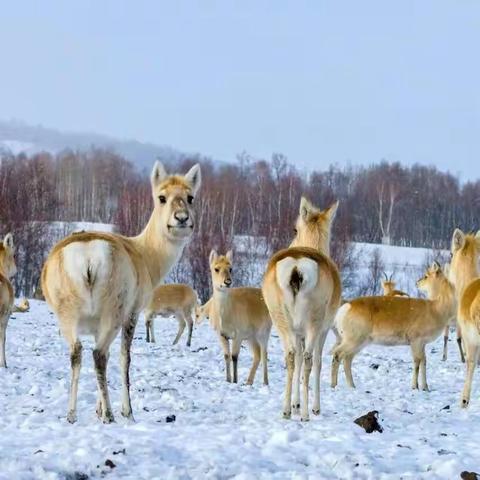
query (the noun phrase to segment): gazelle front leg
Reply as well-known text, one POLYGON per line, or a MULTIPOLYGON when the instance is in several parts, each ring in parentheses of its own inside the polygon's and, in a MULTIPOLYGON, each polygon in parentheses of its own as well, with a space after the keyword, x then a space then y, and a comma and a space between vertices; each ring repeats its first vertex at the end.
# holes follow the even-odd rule
POLYGON ((5 318, 0 318, 0 367, 5 368, 7 368, 6 357, 6 332, 8 321, 8 316, 5 318))
POLYGON ((476 344, 470 344, 465 341, 465 348, 467 368, 466 376, 463 390, 462 392, 461 407, 464 408, 468 407, 470 399, 471 393, 471 389, 475 368, 476 368, 479 355, 479 346, 476 344))
POLYGON ((442 361, 446 361, 447 360, 448 350, 449 327, 449 325, 447 324, 444 331, 444 341, 443 352, 442 361))
POLYGON ((463 363, 465 363, 465 359, 464 352, 462 346, 462 333, 460 324, 459 324, 457 320, 456 327, 457 344, 458 346, 462 364, 463 363))
POLYGON ((229 341, 226 337, 221 334, 219 334, 219 336, 220 342, 224 352, 225 365, 226 377, 226 381, 230 383, 231 383, 231 379, 230 360, 231 360, 230 347, 229 341))
POLYGON ((241 342, 238 338, 234 338, 232 341, 232 353, 233 375, 233 383, 238 383, 238 360, 239 354, 241 347, 241 342))
POLYGON ((122 408, 121 412, 124 417, 134 420, 132 411, 130 393, 130 375, 131 353, 131 346, 138 317, 133 313, 128 319, 126 325, 123 325, 122 330, 121 353, 121 367, 123 380, 122 391, 122 408))

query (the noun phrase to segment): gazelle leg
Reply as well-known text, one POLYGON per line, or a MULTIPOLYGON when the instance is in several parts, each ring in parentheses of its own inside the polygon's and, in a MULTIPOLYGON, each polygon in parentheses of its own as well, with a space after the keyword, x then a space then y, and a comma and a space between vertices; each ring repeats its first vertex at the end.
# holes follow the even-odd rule
POLYGON ((173 342, 173 345, 176 345, 181 337, 185 328, 186 321, 183 316, 183 315, 180 314, 176 314, 175 317, 177 319, 178 325, 178 329, 177 334, 173 342))
POLYGON ((444 339, 443 354, 442 361, 446 361, 447 359, 448 344, 449 332, 449 325, 447 324, 444 331, 444 339))
POLYGON ((75 423, 77 419, 76 411, 77 409, 77 405, 78 385, 81 366, 82 356, 82 346, 81 342, 78 339, 70 346, 71 373, 71 383, 69 401, 69 409, 67 417, 67 421, 70 423, 75 423))
POLYGON ((133 314, 128 317, 127 323, 122 326, 121 354, 120 359, 123 383, 122 388, 122 408, 121 412, 123 416, 132 420, 133 420, 133 416, 131 404, 130 391, 130 375, 131 353, 131 345, 132 343, 136 325, 138 319, 137 315, 133 314))
POLYGON ((226 381, 230 383, 232 381, 231 378, 231 372, 230 365, 231 357, 229 340, 225 337, 223 335, 219 334, 219 336, 220 342, 224 352, 225 366, 226 377, 226 381))
POLYGON ((261 345, 262 369, 263 367, 263 381, 264 385, 268 385, 269 384, 268 375, 268 344, 266 341, 265 343, 261 345))
POLYGON ((236 338, 232 340, 232 353, 233 375, 233 383, 238 383, 238 359, 241 346, 241 341, 240 341, 236 338))
POLYGON ((253 362, 251 367, 247 381, 247 385, 252 385, 254 382, 254 380, 258 366, 260 362, 261 354, 261 348, 259 343, 254 339, 250 341, 250 342, 253 358, 253 362))
POLYGON ((300 414, 300 380, 302 368, 303 356, 303 352, 304 344, 300 336, 296 336, 295 349, 296 353, 295 360, 295 367, 293 377, 293 397, 292 406, 293 414, 300 414))
POLYGON ((466 377, 463 390, 462 392, 461 405, 462 408, 466 408, 469 404, 470 400, 473 377, 475 369, 476 368, 479 355, 479 344, 471 343, 464 341, 466 357, 467 368, 466 377))
POLYGON ((314 401, 312 411, 313 415, 319 415, 320 411, 320 379, 322 364, 322 355, 325 342, 328 333, 328 332, 323 332, 320 336, 316 346, 314 347, 313 356, 313 369, 314 391, 314 401))
POLYGON ((319 335, 318 326, 311 325, 307 330, 305 338, 305 344, 303 354, 303 401, 301 407, 301 413, 302 411, 301 420, 304 421, 309 421, 309 382, 313 364, 313 351, 316 346, 318 349, 319 335))

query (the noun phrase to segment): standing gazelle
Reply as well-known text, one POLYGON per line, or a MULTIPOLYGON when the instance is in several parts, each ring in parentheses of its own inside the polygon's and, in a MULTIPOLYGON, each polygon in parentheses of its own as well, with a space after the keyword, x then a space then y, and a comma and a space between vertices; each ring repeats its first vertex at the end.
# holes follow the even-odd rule
POLYGON ((193 326, 193 319, 198 302, 198 298, 196 293, 190 285, 180 284, 169 284, 159 286, 154 290, 151 301, 145 310, 146 341, 155 343, 154 324, 154 318, 158 315, 165 316, 174 315, 178 323, 178 331, 172 345, 177 344, 182 335, 186 325, 188 325, 187 347, 191 345, 192 332, 193 326))
POLYGON ((75 422, 78 384, 81 362, 82 345, 79 338, 81 334, 95 335, 95 345, 93 355, 98 387, 97 414, 106 424, 114 421, 109 398, 106 373, 110 345, 122 328, 121 367, 123 380, 122 415, 133 419, 130 397, 130 349, 139 313, 148 305, 154 288, 159 284, 176 262, 193 231, 193 201, 201 182, 199 165, 193 166, 185 176, 177 175, 168 176, 161 164, 157 161, 151 175, 151 184, 154 206, 150 219, 142 233, 135 237, 126 237, 116 234, 93 232, 73 234, 56 244, 50 253, 43 268, 41 279, 42 290, 48 303, 59 319, 60 329, 70 346, 72 375, 68 417, 68 422, 75 422))
POLYGON ((263 383, 268 386, 267 348, 272 325, 269 313, 262 297, 260 288, 244 287, 231 288, 232 282, 232 251, 228 251, 226 255, 219 255, 212 249, 209 260, 212 278, 213 293, 212 298, 205 306, 204 313, 199 316, 200 322, 207 309, 211 325, 218 334, 224 353, 226 377, 227 382, 231 382, 232 378, 230 365, 233 364, 233 382, 238 383, 238 358, 243 341, 248 341, 253 354, 253 363, 246 384, 253 384, 256 372, 261 358, 263 369, 263 383), (232 343, 230 352, 230 339, 232 343))
POLYGON ((464 408, 468 406, 470 401, 472 380, 480 352, 480 278, 478 264, 480 253, 480 230, 476 235, 466 234, 457 228, 453 235, 451 249, 452 255, 449 276, 455 286, 458 303, 457 319, 461 329, 463 343, 465 350, 467 366, 467 372, 460 405, 464 408))
POLYGON ((313 414, 320 414, 320 376, 323 346, 341 300, 341 285, 339 273, 336 266, 329 256, 329 248, 331 224, 338 206, 338 201, 322 212, 303 197, 300 206, 300 213, 296 223, 295 237, 289 248, 277 252, 269 261, 263 282, 262 291, 273 322, 281 337, 285 353, 287 373, 283 413, 284 418, 290 418, 292 406, 292 382, 294 383, 293 404, 295 414, 300 410, 300 374, 303 361, 303 398, 301 419, 305 421, 309 419, 308 404, 309 377, 313 366, 314 386, 313 414))
POLYGON ((8 233, 0 244, 0 367, 7 367, 5 350, 6 336, 6 331, 10 314, 12 310, 14 299, 14 294, 10 279, 16 274, 16 267, 14 255, 14 246, 12 233, 8 233))

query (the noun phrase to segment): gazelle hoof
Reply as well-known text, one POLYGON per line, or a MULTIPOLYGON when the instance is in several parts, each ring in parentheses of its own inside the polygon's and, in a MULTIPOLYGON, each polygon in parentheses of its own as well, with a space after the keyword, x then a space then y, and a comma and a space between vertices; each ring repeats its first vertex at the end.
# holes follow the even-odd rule
POLYGON ((71 411, 69 411, 67 415, 67 419, 68 423, 73 424, 77 421, 77 417, 75 412, 71 411))
POLYGON ((469 404, 469 400, 465 399, 462 399, 461 406, 461 408, 467 408, 469 404))
POLYGON ((291 412, 285 412, 284 410, 283 415, 283 419, 291 419, 291 412))
POLYGON ((312 413, 315 415, 319 415, 320 413, 320 408, 316 409, 314 409, 316 408, 312 409, 312 413))
POLYGON ((115 421, 114 416, 112 412, 107 410, 105 414, 102 419, 102 421, 104 424, 108 424, 116 422, 115 421))
POLYGON ((292 410, 294 414, 299 414, 300 412, 300 403, 295 403, 297 404, 292 404, 292 410))
POLYGON ((308 415, 306 416, 302 416, 300 420, 302 421, 300 422, 308 422, 310 420, 308 415))

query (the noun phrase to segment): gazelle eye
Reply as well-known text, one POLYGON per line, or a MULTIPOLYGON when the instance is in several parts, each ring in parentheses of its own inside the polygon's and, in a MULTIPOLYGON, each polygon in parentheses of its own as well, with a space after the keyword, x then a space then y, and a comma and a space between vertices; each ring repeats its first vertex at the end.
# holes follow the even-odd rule
POLYGON ((297 228, 295 228, 294 227, 293 232, 296 236, 298 233, 298 232, 297 228))
POLYGON ((188 205, 189 203, 190 205, 193 203, 194 197, 192 195, 188 195, 187 198, 188 205))
POLYGON ((166 202, 166 197, 163 195, 161 195, 158 197, 161 204, 165 204, 166 202))
POLYGON ((229 273, 232 273, 232 268, 229 268, 229 273))
POLYGON ((215 272, 218 273, 219 273, 219 268, 215 268, 215 272))

